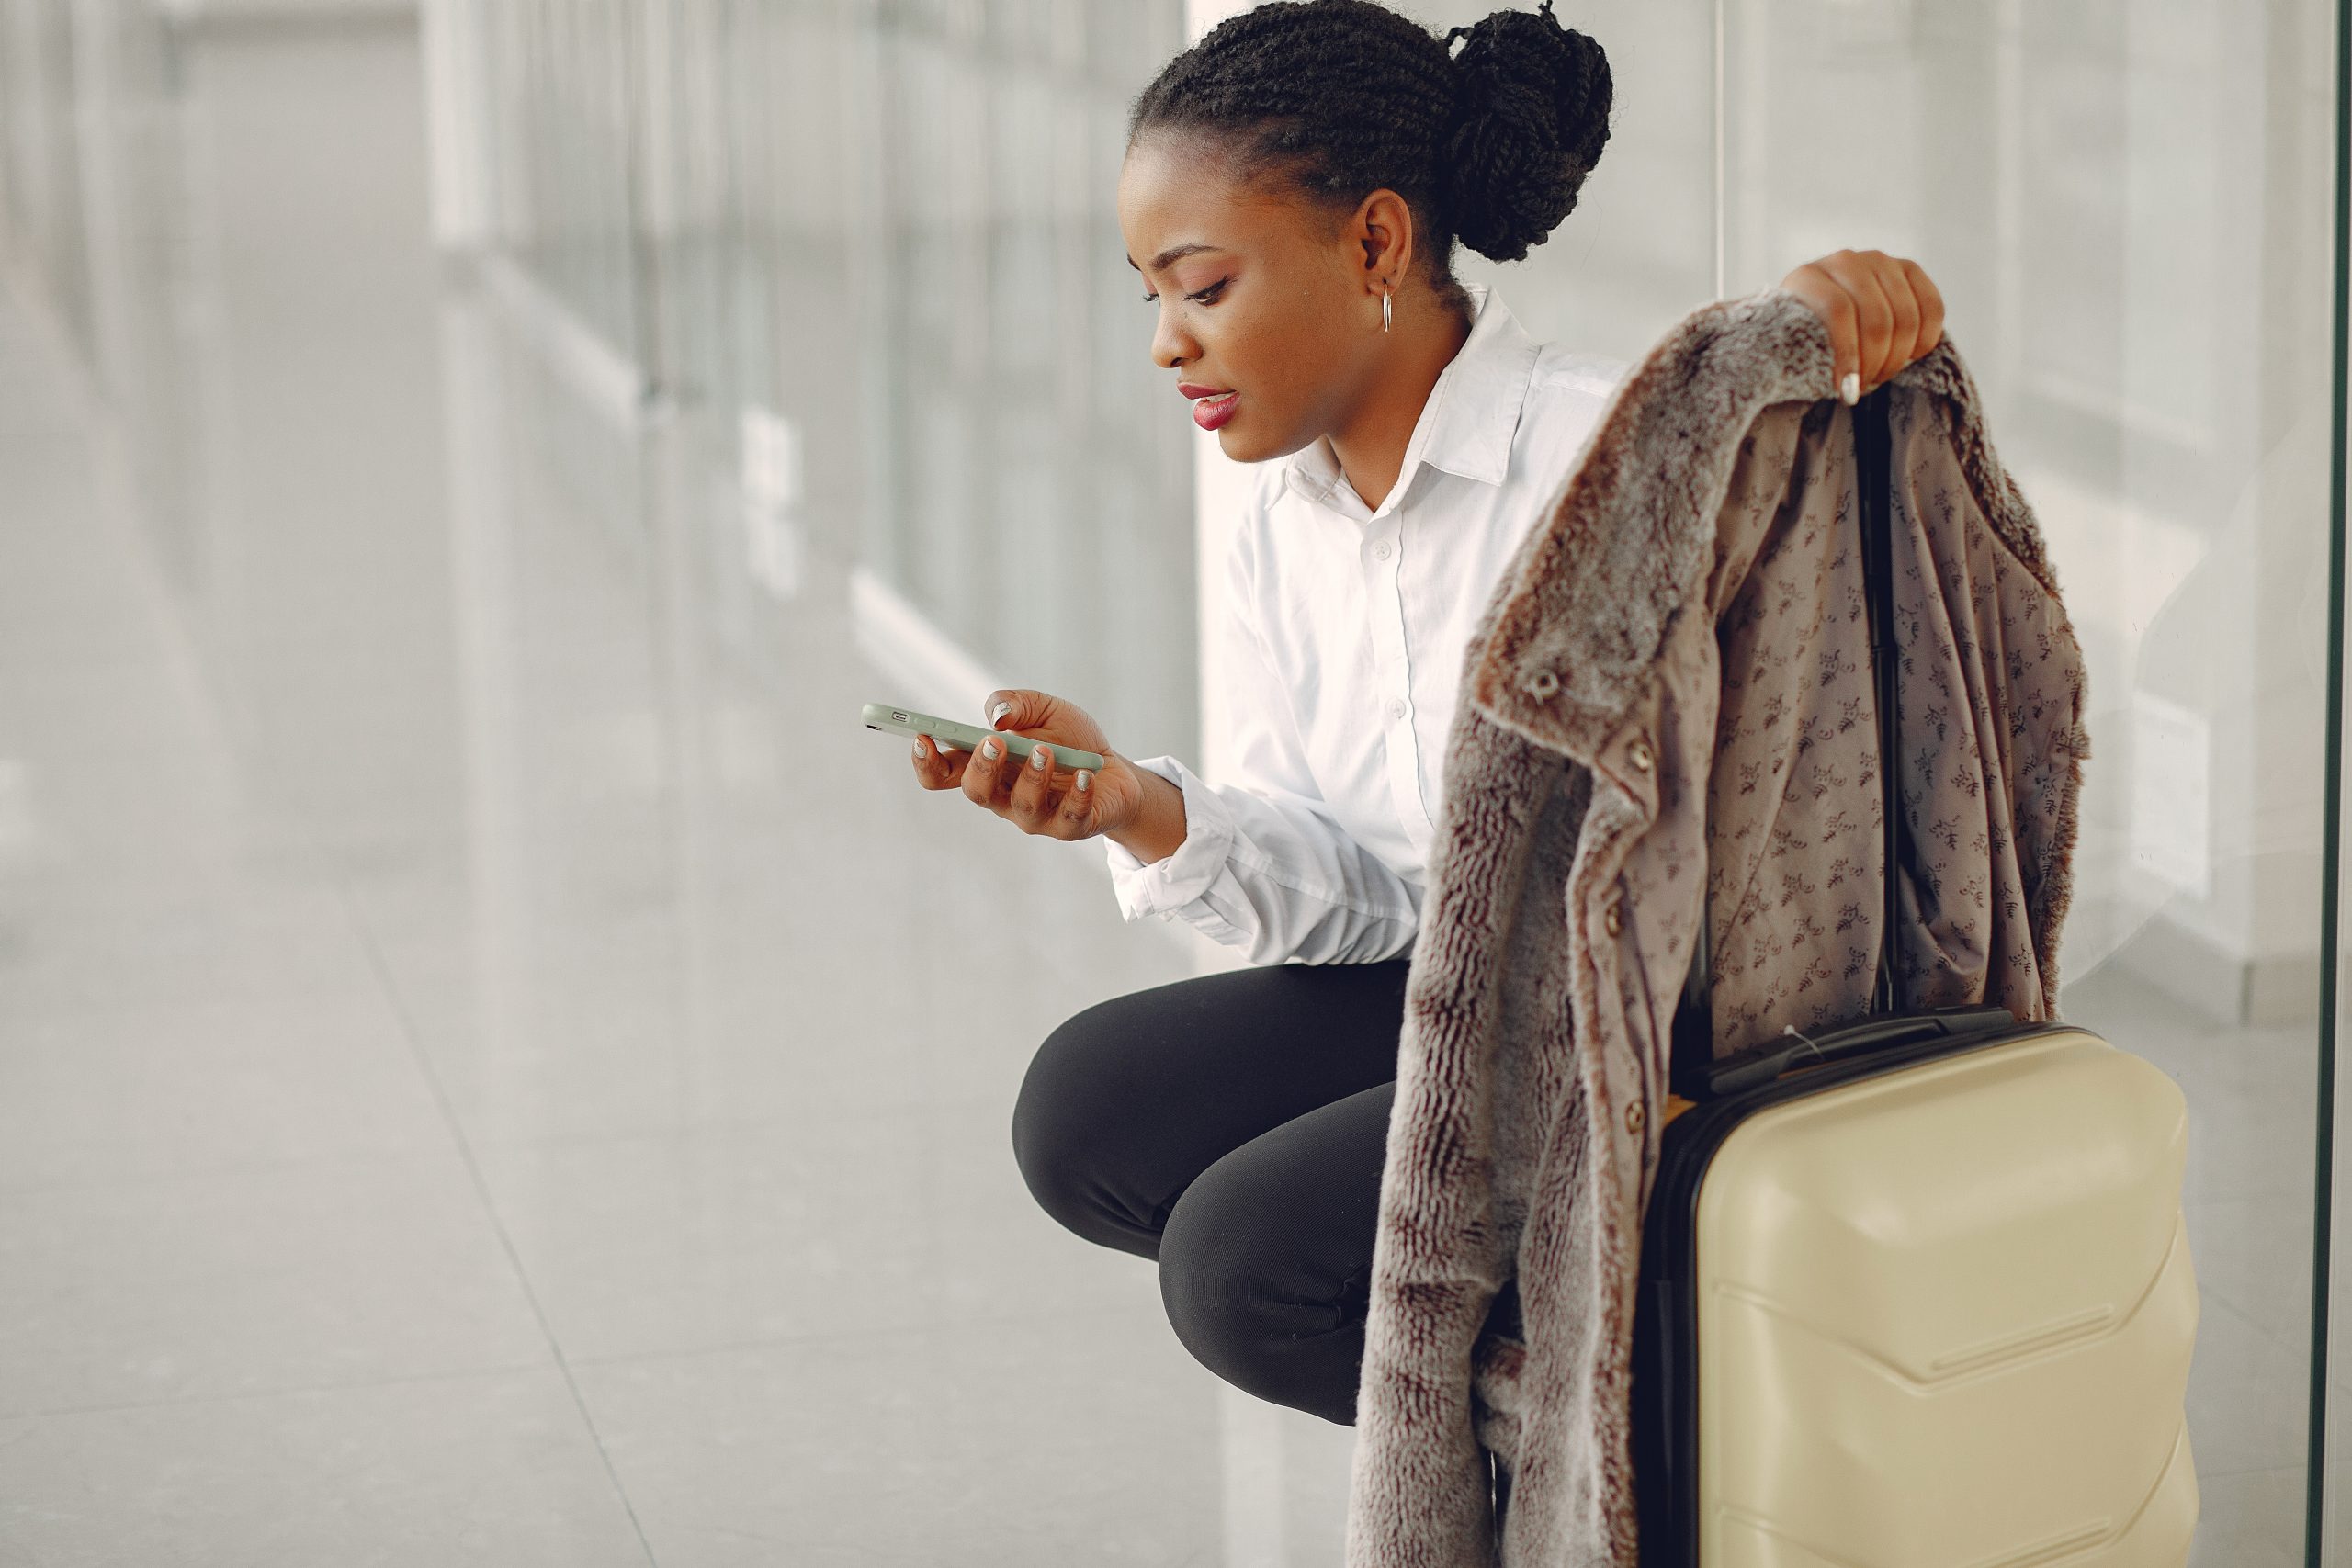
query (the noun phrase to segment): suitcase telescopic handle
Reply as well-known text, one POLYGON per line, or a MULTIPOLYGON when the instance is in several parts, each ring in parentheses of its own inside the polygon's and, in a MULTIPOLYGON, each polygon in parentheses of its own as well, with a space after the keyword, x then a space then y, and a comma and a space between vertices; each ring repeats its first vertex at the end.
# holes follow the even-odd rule
MULTIPOLYGON (((1902 849, 1907 841, 1896 777, 1900 738, 1899 665, 1893 627, 1891 482, 1886 385, 1860 399, 1851 412, 1855 477, 1877 709, 1883 839, 1883 897, 1880 948, 1869 1015, 1894 1013, 1898 1006, 1894 952, 1898 908, 1898 867, 1906 863, 1902 849)), ((1716 1060, 1713 1054, 1711 899, 1702 881, 1702 923, 1673 1030, 1671 1078, 1677 1093, 1696 1100, 1769 1080, 1815 1049, 1804 1041, 1772 1041, 1716 1060)), ((1884 1034, 1852 1024, 1841 1026, 1836 1055, 1849 1055, 1973 1027, 1969 1021, 1984 1009, 1965 1008, 1890 1020, 1884 1034), (1952 1020, 1953 1029, 1939 1028, 1941 1018, 1952 1020)), ((1991 1007, 2001 1021, 2016 1021, 2007 1008, 1991 1007)))
POLYGON ((1869 1018, 1841 1027, 1820 1039, 1782 1037, 1727 1055, 1707 1064, 1705 1098, 1717 1098, 1775 1081, 1789 1071, 1818 1062, 1831 1062, 1928 1041, 1959 1038, 1987 1032, 2015 1030, 2018 1021, 2009 1008, 1996 1003, 1938 1009, 1934 1012, 1869 1018))

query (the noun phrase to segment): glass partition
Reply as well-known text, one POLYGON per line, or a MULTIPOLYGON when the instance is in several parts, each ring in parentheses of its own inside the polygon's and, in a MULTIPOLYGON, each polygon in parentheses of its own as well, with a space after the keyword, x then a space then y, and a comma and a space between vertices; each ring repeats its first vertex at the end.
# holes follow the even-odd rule
POLYGON ((1095 711, 1137 754, 1197 749, 1190 434, 1149 393, 1149 314, 1129 297, 1113 205, 1126 103, 1184 38, 1182 0, 1102 6, 1064 0, 598 0, 597 5, 449 6, 487 62, 478 156, 487 166, 492 242, 668 401, 696 417, 695 438, 713 476, 761 509, 751 560, 810 547, 852 561, 858 638, 910 702, 974 707, 987 684, 1017 683, 1066 693, 1095 711), (790 545, 755 545, 783 526, 790 545))
POLYGON ((82 85, 76 55, 90 45, 74 28, 70 0, 17 0, 0 13, 0 114, 6 115, 6 136, 0 138, 0 199, 5 199, 7 228, 19 243, 30 250, 69 327, 79 335, 85 354, 92 351, 93 328, 84 202, 87 194, 82 166, 83 120, 75 111, 82 85))
POLYGON ((647 8, 636 0, 506 0, 478 8, 487 79, 481 149, 497 239, 591 329, 630 362, 650 363, 654 350, 642 321, 648 283, 641 259, 641 130, 646 57, 642 43, 647 8))
POLYGON ((1127 101, 1184 41, 1182 5, 933 4, 877 8, 862 44, 852 129, 869 149, 849 197, 858 233, 859 357, 870 381, 863 565, 1006 682, 1067 693, 1102 717, 1131 754, 1195 751, 1191 437, 1148 355, 1152 319, 1131 283, 1114 206, 1127 101))

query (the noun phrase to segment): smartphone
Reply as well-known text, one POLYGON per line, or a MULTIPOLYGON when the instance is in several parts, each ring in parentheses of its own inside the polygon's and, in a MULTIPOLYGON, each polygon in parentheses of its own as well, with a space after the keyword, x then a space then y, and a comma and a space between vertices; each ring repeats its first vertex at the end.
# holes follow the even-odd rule
MULTIPOLYGON (((862 719, 867 728, 910 736, 926 735, 969 751, 994 731, 880 703, 865 704, 862 719)), ((1053 758, 1056 772, 1064 769, 1098 771, 1105 764, 1103 757, 1091 751, 1054 744, 1053 758)), ((1007 733, 1004 741, 1010 753, 1025 764, 1038 739, 1007 733)))

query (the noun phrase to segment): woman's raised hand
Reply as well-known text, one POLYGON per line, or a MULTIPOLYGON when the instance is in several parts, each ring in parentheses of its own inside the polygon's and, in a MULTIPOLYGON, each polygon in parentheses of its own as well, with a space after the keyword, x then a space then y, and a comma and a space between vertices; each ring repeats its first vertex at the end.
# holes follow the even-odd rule
POLYGON ((1112 751, 1101 726, 1077 705, 1042 692, 1001 688, 983 700, 989 722, 1001 734, 1015 733, 1042 741, 1026 765, 1000 745, 993 758, 985 740, 977 751, 944 750, 927 736, 914 744, 913 767, 922 787, 936 791, 960 789, 967 798, 1031 833, 1072 841, 1119 829, 1135 819, 1143 806, 1143 787, 1133 766, 1112 751), (1054 744, 1101 753, 1106 762, 1101 771, 1074 772, 1057 763, 1050 752, 1054 744))
POLYGON ((1803 264, 1782 279, 1779 287, 1799 296, 1820 316, 1828 330, 1840 396, 1850 375, 1857 389, 1849 403, 1871 392, 1937 345, 1942 336, 1944 306, 1940 292, 1917 262, 1879 252, 1848 249, 1803 264))

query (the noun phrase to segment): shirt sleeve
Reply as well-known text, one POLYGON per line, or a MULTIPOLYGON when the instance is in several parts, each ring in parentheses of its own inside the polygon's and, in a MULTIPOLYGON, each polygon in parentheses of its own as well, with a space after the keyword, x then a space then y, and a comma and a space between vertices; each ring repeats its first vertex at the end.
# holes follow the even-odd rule
POLYGON ((1182 919, 1222 944, 1244 950, 1250 963, 1366 963, 1410 955, 1419 925, 1422 890, 1400 876, 1347 833, 1321 796, 1306 761, 1287 699, 1253 619, 1257 604, 1245 539, 1238 539, 1227 562, 1227 612, 1222 618, 1229 694, 1231 782, 1210 784, 1172 755, 1130 760, 1182 789, 1187 837, 1169 856, 1148 864, 1120 844, 1104 840, 1114 886, 1124 919, 1182 919))

